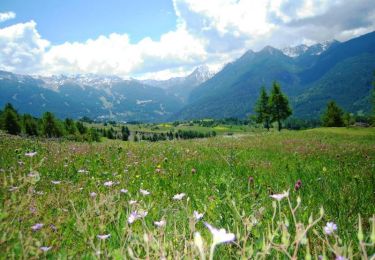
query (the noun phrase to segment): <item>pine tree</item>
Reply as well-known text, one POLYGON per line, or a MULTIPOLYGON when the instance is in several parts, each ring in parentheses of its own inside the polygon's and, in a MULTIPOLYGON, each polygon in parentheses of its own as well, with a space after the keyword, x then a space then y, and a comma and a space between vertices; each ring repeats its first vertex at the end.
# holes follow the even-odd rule
POLYGON ((263 86, 261 89, 260 95, 258 100, 257 100, 255 108, 255 112, 257 113, 256 118, 256 122, 259 123, 263 123, 265 128, 267 128, 268 131, 270 127, 270 115, 269 98, 266 91, 265 87, 263 86))
POLYGON ((19 117, 17 112, 10 103, 7 103, 5 106, 4 111, 2 114, 3 129, 8 133, 14 135, 21 133, 21 126, 19 121, 19 117))
POLYGON ((49 112, 45 112, 43 115, 42 122, 42 131, 43 135, 50 138, 51 137, 59 137, 63 136, 63 132, 53 114, 54 113, 49 112))
POLYGON ((277 122, 278 124, 278 130, 281 131, 282 127, 282 120, 284 120, 288 118, 292 113, 292 111, 289 105, 289 103, 288 99, 282 92, 280 86, 277 82, 273 82, 273 86, 269 100, 269 104, 271 117, 271 122, 277 122))
POLYGON ((128 127, 126 126, 122 126, 121 130, 122 138, 123 141, 127 141, 129 140, 130 132, 128 127))
POLYGON ((327 106, 326 110, 322 116, 323 126, 330 127, 340 127, 344 126, 343 113, 342 109, 339 107, 337 105, 334 101, 329 101, 327 105, 327 106))
POLYGON ((69 135, 75 135, 77 131, 77 128, 75 122, 72 120, 74 119, 66 118, 64 122, 64 126, 66 131, 69 135))
POLYGON ((25 133, 29 136, 38 136, 38 124, 35 118, 28 114, 24 114, 23 117, 23 125, 25 133))

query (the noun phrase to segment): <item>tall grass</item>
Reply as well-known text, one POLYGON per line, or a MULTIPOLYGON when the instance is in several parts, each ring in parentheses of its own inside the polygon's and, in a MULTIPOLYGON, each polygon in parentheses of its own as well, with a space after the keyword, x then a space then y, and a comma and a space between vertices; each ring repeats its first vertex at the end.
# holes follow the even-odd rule
POLYGON ((209 139, 152 143, 132 143, 117 141, 94 144, 50 141, 41 139, 24 139, 1 134, 0 139, 0 258, 5 259, 46 257, 51 258, 99 258, 168 259, 212 257, 216 259, 243 258, 267 258, 314 259, 320 256, 329 259, 339 257, 369 259, 374 256, 375 228, 374 222, 375 204, 374 188, 375 184, 375 130, 357 130, 343 129, 337 130, 317 129, 308 131, 273 133, 259 133, 246 136, 218 137, 209 139), (215 239, 206 224, 234 235, 235 241, 211 246, 215 239), (328 235, 324 228, 329 221, 337 225, 337 229, 328 235), (288 196, 278 201, 269 196, 289 191, 288 196), (194 219, 194 211, 205 214, 201 220, 194 219), (130 224, 129 217, 136 212, 140 216, 130 224), (182 193, 187 194, 180 200, 172 199, 175 195, 182 193), (24 156, 29 151, 36 151, 35 157, 24 156), (165 226, 158 227, 154 222, 164 220, 165 226), (150 195, 143 195, 139 189, 150 191, 150 195), (299 179, 301 186, 295 190, 295 184, 299 179))

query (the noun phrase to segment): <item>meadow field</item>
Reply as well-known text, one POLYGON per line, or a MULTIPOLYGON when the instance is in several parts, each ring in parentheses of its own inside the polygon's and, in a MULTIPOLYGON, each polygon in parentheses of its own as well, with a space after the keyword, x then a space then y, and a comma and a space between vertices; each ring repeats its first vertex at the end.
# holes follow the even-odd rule
MULTIPOLYGON (((239 130, 232 135, 220 134, 213 138, 151 142, 127 142, 109 139, 99 143, 84 143, 56 140, 23 138, 0 133, 0 259, 68 259, 256 259, 373 259, 375 254, 375 128, 319 128, 304 131, 256 132, 239 130)), ((229 129, 215 129, 220 133, 229 129)), ((163 124, 162 129, 171 127, 163 124)))

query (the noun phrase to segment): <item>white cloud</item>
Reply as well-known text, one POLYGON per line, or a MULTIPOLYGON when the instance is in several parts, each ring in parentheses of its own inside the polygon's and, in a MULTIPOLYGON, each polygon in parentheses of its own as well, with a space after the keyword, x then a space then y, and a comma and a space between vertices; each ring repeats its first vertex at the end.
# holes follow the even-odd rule
POLYGON ((49 42, 41 38, 36 29, 36 23, 33 21, 25 23, 21 23, 4 28, 0 30, 0 69, 22 73, 32 73, 41 69, 43 57, 46 49, 49 46, 49 42))
POLYGON ((23 23, 0 29, 0 68, 16 72, 53 74, 66 73, 89 73, 114 74, 125 77, 130 76, 164 78, 181 75, 189 72, 196 66, 204 64, 217 68, 241 55, 248 49, 258 50, 266 45, 281 47, 303 43, 312 43, 333 39, 346 40, 364 33, 375 30, 375 7, 372 0, 264 0, 260 1, 240 0, 172 0, 177 18, 176 29, 161 35, 157 41, 147 37, 137 42, 132 42, 128 35, 114 33, 82 42, 68 42, 58 45, 51 45, 39 35, 34 21, 23 23))
POLYGON ((101 36, 93 40, 91 39, 83 43, 71 43, 67 42, 61 45, 53 46, 45 54, 44 64, 50 73, 90 73, 113 74, 124 76, 131 74, 164 71, 170 68, 186 65, 204 62, 206 54, 202 41, 194 37, 182 28, 169 32, 161 36, 160 41, 154 41, 149 38, 145 38, 137 43, 131 43, 128 35, 112 34, 107 37, 101 36))
POLYGON ((6 12, 4 13, 0 13, 0 22, 2 22, 13 19, 17 16, 16 15, 14 12, 6 12))

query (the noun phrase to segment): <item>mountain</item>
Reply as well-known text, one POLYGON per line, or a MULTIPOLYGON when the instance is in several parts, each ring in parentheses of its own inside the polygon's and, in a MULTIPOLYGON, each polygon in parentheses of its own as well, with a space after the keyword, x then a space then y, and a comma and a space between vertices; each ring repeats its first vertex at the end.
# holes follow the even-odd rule
POLYGON ((189 96, 193 89, 204 82, 213 77, 214 73, 206 66, 198 66, 192 73, 185 77, 177 77, 166 80, 146 80, 140 81, 147 85, 152 86, 159 87, 165 90, 169 94, 173 95, 177 97, 185 104, 186 104, 189 96))
POLYGON ((375 69, 375 31, 357 38, 341 43, 335 41, 309 46, 298 46, 294 48, 279 50, 268 46, 258 52, 249 51, 237 60, 229 64, 213 77, 194 89, 189 98, 189 104, 173 116, 172 119, 177 119, 237 117, 244 117, 252 113, 261 86, 264 85, 269 89, 273 81, 278 81, 281 85, 283 90, 289 97, 296 117, 313 118, 319 117, 329 99, 333 99, 347 111, 355 113, 368 112, 370 108, 369 94, 371 86, 372 74, 375 69))
POLYGON ((305 45, 306 44, 299 45, 292 47, 287 47, 281 50, 285 55, 290 57, 293 58, 300 58, 303 56, 316 56, 321 54, 333 46, 334 46, 340 43, 339 42, 335 40, 331 41, 327 41, 309 46, 305 45))
POLYGON ((116 77, 104 77, 93 75, 60 76, 44 77, 34 77, 14 74, 8 72, 0 71, 0 106, 3 107, 5 103, 10 102, 22 113, 29 113, 35 116, 39 116, 46 111, 51 111, 61 118, 69 117, 76 118, 88 116, 94 119, 107 119, 123 121, 143 121, 152 122, 165 120, 182 107, 182 102, 174 96, 167 93, 163 89, 156 87, 151 87, 134 80, 126 80, 116 77))

